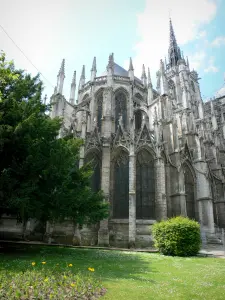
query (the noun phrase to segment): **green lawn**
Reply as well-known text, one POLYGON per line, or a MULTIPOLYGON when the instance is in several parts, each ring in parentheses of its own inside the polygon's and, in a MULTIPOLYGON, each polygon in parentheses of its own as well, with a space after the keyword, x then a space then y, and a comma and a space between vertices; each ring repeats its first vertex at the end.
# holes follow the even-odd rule
POLYGON ((116 251, 79 249, 56 247, 29 246, 24 245, 16 249, 8 249, 0 254, 0 271, 5 270, 16 272, 24 271, 28 268, 31 268, 31 263, 36 262, 35 269, 47 268, 55 270, 57 263, 58 272, 62 272, 63 268, 71 263, 73 272, 82 272, 87 273, 87 268, 90 267, 96 269, 92 274, 97 278, 101 278, 103 285, 107 288, 107 292, 102 299, 113 299, 117 300, 128 299, 130 300, 135 299, 166 299, 181 300, 185 299, 192 300, 205 300, 203 299, 214 300, 225 299, 225 259, 193 257, 192 258, 165 257, 159 254, 139 253, 116 251), (47 262, 44 266, 40 263, 43 261, 47 262))

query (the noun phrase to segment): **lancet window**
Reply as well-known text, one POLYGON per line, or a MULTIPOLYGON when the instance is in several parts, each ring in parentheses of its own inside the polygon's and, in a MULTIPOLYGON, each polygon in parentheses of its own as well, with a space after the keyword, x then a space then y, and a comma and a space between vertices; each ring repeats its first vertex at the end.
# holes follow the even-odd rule
POLYGON ((113 171, 113 179, 114 183, 113 190, 113 217, 116 218, 128 218, 129 214, 129 160, 128 153, 122 150, 117 157, 114 162, 113 171))
POLYGON ((143 149, 137 154, 136 165, 136 219, 155 219, 155 178, 154 161, 153 157, 147 150, 143 149))
POLYGON ((122 92, 120 91, 116 94, 115 99, 115 130, 116 130, 119 124, 119 121, 122 117, 122 122, 124 129, 126 129, 127 123, 127 103, 125 94, 122 92))

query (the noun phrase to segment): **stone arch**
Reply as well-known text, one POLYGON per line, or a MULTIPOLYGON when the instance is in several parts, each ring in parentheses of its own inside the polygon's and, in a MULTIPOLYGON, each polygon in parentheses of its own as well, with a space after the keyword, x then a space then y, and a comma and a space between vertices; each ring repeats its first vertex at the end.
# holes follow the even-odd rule
POLYGON ((135 130, 140 130, 142 126, 143 122, 144 120, 146 124, 148 129, 149 129, 149 118, 147 113, 145 109, 143 108, 138 108, 134 109, 135 128, 135 130))
POLYGON ((112 212, 113 218, 118 219, 128 219, 129 215, 129 152, 123 147, 118 147, 114 153, 111 170, 112 170, 111 176, 112 180, 112 187, 111 191, 112 193, 112 212))
POLYGON ((101 188, 101 154, 99 150, 95 148, 90 148, 85 154, 84 160, 85 164, 88 163, 90 163, 93 171, 93 173, 90 179, 90 185, 93 191, 96 192, 100 190, 101 188))
POLYGON ((196 200, 196 179, 195 172, 192 167, 190 162, 187 161, 183 163, 184 181, 184 186, 186 202, 186 209, 187 217, 191 218, 192 219, 199 220, 198 204, 196 200))
POLYGON ((127 112, 127 108, 128 98, 129 100, 127 93, 123 88, 120 88, 116 90, 114 95, 115 111, 115 132, 117 128, 118 127, 120 118, 122 118, 122 123, 125 130, 127 127, 128 116, 127 112))
POLYGON ((154 156, 150 150, 145 147, 139 149, 136 155, 136 219, 155 219, 155 173, 154 160, 154 156))

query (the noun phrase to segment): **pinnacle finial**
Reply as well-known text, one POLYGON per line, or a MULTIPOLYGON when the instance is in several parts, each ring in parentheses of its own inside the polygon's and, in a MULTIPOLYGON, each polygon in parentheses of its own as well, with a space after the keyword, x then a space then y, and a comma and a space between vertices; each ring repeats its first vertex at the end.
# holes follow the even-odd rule
POLYGON ((152 87, 152 83, 151 79, 150 68, 148 68, 148 86, 151 87, 152 87))
POLYGON ((187 66, 189 69, 189 60, 187 56, 186 60, 187 62, 187 66))
POLYGON ((131 56, 130 58, 129 69, 129 71, 133 71, 134 70, 131 56))
POLYGON ((85 65, 83 65, 82 69, 81 78, 85 78, 85 65))
POLYGON ((63 59, 61 65, 59 72, 59 75, 60 73, 64 75, 65 73, 65 59, 63 59))
POLYGON ((96 72, 97 71, 96 66, 96 57, 94 57, 91 71, 95 71, 96 72))
POLYGON ((113 53, 109 55, 108 67, 109 67, 113 68, 114 64, 114 54, 113 53))
POLYGON ((75 70, 73 74, 72 83, 70 84, 76 84, 76 72, 75 70))
POLYGON ((143 63, 142 70, 142 74, 141 78, 145 78, 146 79, 147 78, 145 70, 145 65, 143 63))

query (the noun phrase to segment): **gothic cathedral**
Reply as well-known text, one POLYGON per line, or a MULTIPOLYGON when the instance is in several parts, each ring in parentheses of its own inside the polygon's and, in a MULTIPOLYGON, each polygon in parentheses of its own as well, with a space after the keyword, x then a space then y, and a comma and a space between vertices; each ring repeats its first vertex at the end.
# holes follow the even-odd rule
POLYGON ((125 247, 148 247, 152 245, 151 226, 156 221, 179 215, 187 216, 198 221, 208 240, 216 240, 216 232, 225 225, 225 97, 218 98, 208 102, 204 103, 201 98, 197 72, 189 70, 189 61, 182 56, 176 40, 171 20, 170 21, 170 41, 168 53, 168 62, 160 60, 160 66, 157 74, 157 88, 153 89, 149 68, 146 73, 144 64, 141 79, 135 77, 131 58, 128 72, 114 62, 114 54, 110 54, 106 72, 97 77, 96 62, 96 57, 93 61, 90 81, 85 82, 85 66, 83 68, 79 83, 77 99, 75 101, 76 83, 76 72, 74 72, 71 88, 70 99, 66 100, 62 93, 65 75, 64 70, 64 59, 59 72, 57 86, 51 98, 52 107, 51 116, 62 116, 64 121, 60 136, 69 131, 76 137, 82 138, 85 142, 80 151, 80 166, 87 162, 92 162, 94 172, 91 179, 92 188, 96 191, 102 188, 106 201, 110 201, 110 216, 108 220, 104 220, 94 226, 84 228, 80 230, 81 240, 84 245, 99 245, 125 247))

